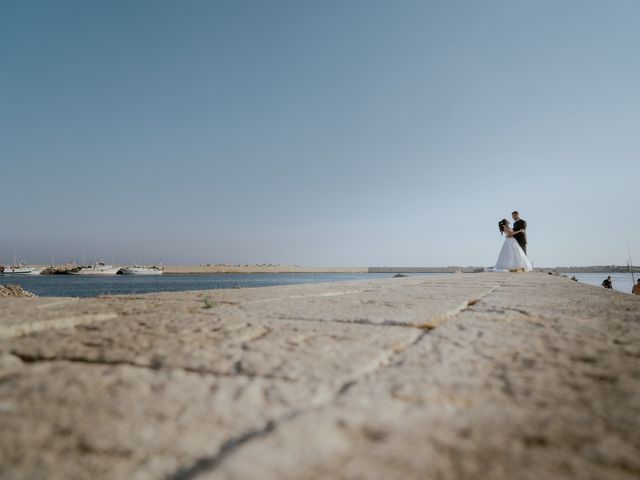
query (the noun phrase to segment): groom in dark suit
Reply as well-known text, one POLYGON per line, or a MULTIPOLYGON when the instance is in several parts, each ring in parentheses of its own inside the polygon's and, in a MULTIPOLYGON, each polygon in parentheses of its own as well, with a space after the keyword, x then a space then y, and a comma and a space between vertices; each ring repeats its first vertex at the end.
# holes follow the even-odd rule
POLYGON ((527 242, 526 231, 527 225, 526 221, 520 218, 518 211, 512 211, 512 217, 514 221, 513 228, 514 232, 513 236, 521 247, 525 254, 527 253, 527 242))

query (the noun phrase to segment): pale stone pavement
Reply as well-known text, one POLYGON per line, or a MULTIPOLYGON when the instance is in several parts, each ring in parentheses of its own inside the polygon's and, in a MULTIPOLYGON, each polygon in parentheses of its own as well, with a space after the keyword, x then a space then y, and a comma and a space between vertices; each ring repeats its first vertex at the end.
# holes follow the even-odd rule
POLYGON ((541 274, 465 274, 434 277, 415 277, 356 282, 83 299, 65 298, 1 298, 0 304, 0 479, 16 479, 303 479, 479 479, 640 479, 640 298, 541 274))

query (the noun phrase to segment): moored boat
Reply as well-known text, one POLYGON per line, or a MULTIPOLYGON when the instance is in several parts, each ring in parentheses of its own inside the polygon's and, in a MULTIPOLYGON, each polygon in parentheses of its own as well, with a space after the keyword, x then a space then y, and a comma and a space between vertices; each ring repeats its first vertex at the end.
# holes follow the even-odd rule
POLYGON ((0 266, 0 274, 15 274, 28 275, 39 274, 41 270, 39 268, 27 265, 22 261, 17 264, 6 266, 0 266))
POLYGON ((163 267, 158 265, 152 266, 132 265, 134 266, 125 267, 121 268, 118 273, 126 275, 158 275, 163 274, 163 267))
POLYGON ((114 275, 118 272, 119 268, 108 264, 102 261, 100 261, 91 265, 79 267, 78 268, 67 271, 67 274, 78 275, 114 275))

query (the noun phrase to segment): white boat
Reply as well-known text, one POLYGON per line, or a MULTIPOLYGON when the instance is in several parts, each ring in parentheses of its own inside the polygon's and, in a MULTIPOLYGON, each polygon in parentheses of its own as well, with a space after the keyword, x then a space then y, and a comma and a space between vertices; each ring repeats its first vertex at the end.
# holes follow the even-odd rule
POLYGON ((118 272, 119 268, 108 264, 102 261, 100 261, 88 266, 84 266, 68 271, 67 274, 78 275, 114 275, 118 272))
POLYGON ((163 274, 163 266, 149 266, 133 265, 133 266, 121 268, 118 273, 126 275, 158 275, 163 274))
POLYGON ((41 270, 35 267, 29 266, 24 263, 25 262, 20 261, 16 266, 16 264, 9 266, 4 266, 0 267, 0 273, 5 274, 19 274, 24 275, 35 274, 39 274, 41 270))

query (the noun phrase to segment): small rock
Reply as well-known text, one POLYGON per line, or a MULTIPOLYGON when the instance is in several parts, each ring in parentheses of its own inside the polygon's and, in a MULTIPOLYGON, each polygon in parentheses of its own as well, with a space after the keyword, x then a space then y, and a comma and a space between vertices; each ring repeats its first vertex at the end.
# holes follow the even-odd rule
POLYGON ((0 285, 0 298, 13 297, 34 297, 34 294, 25 290, 21 287, 17 285, 5 285, 7 286, 0 285))

